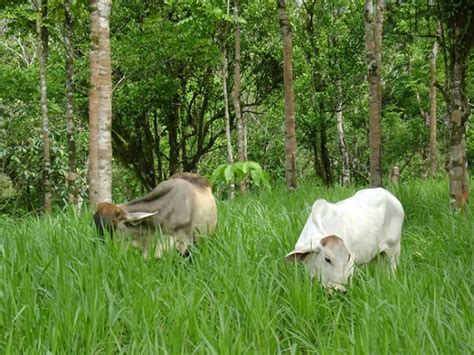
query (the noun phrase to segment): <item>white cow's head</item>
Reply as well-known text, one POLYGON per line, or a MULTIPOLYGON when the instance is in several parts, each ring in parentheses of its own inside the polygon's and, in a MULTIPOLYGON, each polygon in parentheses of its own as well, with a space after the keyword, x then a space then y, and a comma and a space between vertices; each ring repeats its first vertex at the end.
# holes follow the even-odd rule
POLYGON ((323 287, 342 291, 346 290, 344 286, 352 275, 354 264, 353 260, 349 252, 342 239, 336 236, 332 235, 321 239, 318 245, 316 245, 309 250, 294 250, 286 256, 287 260, 292 261, 299 261, 305 264, 309 272, 312 280, 316 277, 321 281, 323 287))

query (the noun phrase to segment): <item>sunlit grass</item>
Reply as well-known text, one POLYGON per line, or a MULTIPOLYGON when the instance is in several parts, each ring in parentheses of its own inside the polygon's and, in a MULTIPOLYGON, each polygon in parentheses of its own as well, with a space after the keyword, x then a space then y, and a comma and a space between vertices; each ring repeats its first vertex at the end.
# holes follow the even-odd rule
POLYGON ((329 295, 316 284, 312 285, 301 265, 286 263, 282 257, 293 247, 315 199, 321 197, 334 201, 350 196, 355 189, 336 188, 328 190, 307 184, 290 195, 282 188, 219 203, 219 223, 217 236, 202 241, 193 251, 190 260, 182 259, 174 252, 159 260, 144 260, 136 250, 125 251, 108 240, 102 242, 96 237, 88 212, 77 216, 70 212, 48 218, 2 221, 0 236, 0 352, 5 353, 154 353, 158 352, 177 353, 340 353, 473 353, 473 250, 474 228, 471 209, 467 215, 453 214, 448 207, 446 182, 423 182, 401 187, 394 192, 403 202, 407 216, 403 234, 401 262, 395 277, 385 274, 382 260, 358 269, 350 291, 344 295, 329 295))

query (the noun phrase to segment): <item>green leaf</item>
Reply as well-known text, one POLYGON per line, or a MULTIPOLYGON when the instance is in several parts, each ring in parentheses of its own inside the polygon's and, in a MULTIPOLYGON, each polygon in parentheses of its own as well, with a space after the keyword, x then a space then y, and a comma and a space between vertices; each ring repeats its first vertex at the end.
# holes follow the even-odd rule
POLYGON ((226 184, 230 184, 232 181, 234 177, 233 166, 229 164, 229 165, 226 166, 224 172, 224 176, 226 184))
POLYGON ((226 164, 221 164, 215 169, 214 170, 210 178, 212 184, 215 184, 219 182, 219 180, 223 181, 224 179, 224 171, 228 165, 226 164))

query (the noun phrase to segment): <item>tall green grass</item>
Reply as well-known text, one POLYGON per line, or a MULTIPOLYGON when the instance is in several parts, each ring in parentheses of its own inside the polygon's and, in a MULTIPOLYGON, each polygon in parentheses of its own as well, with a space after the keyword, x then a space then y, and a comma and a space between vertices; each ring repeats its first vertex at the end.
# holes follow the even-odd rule
POLYGON ((219 203, 219 224, 216 236, 204 240, 194 249, 190 260, 183 259, 173 252, 158 260, 144 260, 136 250, 125 251, 111 241, 102 242, 96 237, 89 214, 66 213, 48 218, 2 221, 0 233, 0 353, 199 353, 225 354, 232 353, 395 353, 418 354, 473 353, 473 250, 474 228, 471 209, 467 215, 453 214, 448 207, 446 182, 422 182, 400 187, 395 191, 406 211, 400 266, 394 278, 384 272, 383 260, 358 269, 348 294, 329 294, 316 283, 311 285, 303 266, 285 262, 283 257, 294 245, 315 199, 322 197, 334 201, 350 196, 355 190, 339 188, 326 190, 308 183, 291 194, 281 188, 219 203))

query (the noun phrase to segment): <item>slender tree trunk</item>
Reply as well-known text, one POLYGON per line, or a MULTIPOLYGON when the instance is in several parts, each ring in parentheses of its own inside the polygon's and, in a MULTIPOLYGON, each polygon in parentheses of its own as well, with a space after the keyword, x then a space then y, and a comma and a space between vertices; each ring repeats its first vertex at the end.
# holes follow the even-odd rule
POLYGON ((438 17, 446 27, 441 27, 441 39, 440 44, 444 48, 446 84, 442 92, 446 102, 449 134, 449 143, 447 155, 448 165, 450 205, 455 210, 465 210, 467 206, 469 197, 467 147, 466 142, 466 128, 470 114, 470 109, 466 92, 466 73, 471 50, 474 45, 474 17, 468 15, 474 13, 474 4, 469 0, 453 2, 445 0, 446 1, 436 1, 438 12, 438 17))
POLYGON ((223 90, 224 96, 225 118, 225 130, 226 136, 227 158, 227 164, 233 164, 233 159, 234 161, 233 154, 231 137, 230 120, 229 109, 227 89, 227 52, 224 45, 223 50, 223 90))
POLYGON ((48 29, 45 24, 45 21, 48 15, 48 7, 47 0, 39 0, 38 4, 39 18, 37 22, 37 32, 39 39, 38 51, 40 78, 40 102, 42 118, 43 155, 43 178, 44 200, 44 209, 46 213, 50 213, 52 208, 51 203, 51 167, 50 150, 49 127, 49 122, 47 98, 47 73, 48 51, 48 40, 49 36, 48 29))
POLYGON ((148 111, 142 115, 142 126, 144 138, 144 142, 149 149, 146 150, 146 157, 143 158, 146 162, 144 173, 146 174, 147 181, 151 190, 157 185, 157 179, 155 169, 153 149, 151 149, 153 146, 153 137, 152 132, 150 128, 149 117, 150 117, 148 111))
MULTIPOLYGON (((233 156, 230 125, 229 105, 228 101, 227 84, 228 67, 227 54, 227 48, 224 42, 222 45, 222 72, 223 92, 224 98, 225 120, 225 133, 226 137, 227 157, 227 164, 233 164, 234 159, 233 156)), ((232 200, 235 194, 235 185, 232 180, 229 186, 229 195, 232 200)))
POLYGON ((382 109, 382 87, 381 83, 382 73, 382 50, 383 28, 383 13, 385 5, 384 2, 386 0, 376 0, 375 18, 374 41, 374 46, 376 58, 377 68, 376 66, 378 80, 377 85, 377 89, 379 109, 379 119, 381 119, 382 109))
POLYGON ((248 128, 247 121, 244 117, 243 122, 243 142, 244 160, 247 161, 248 161, 248 128))
MULTIPOLYGON (((181 149, 181 157, 182 167, 183 171, 187 172, 191 170, 191 168, 189 165, 189 161, 187 152, 187 148, 186 144, 187 140, 187 130, 188 126, 186 120, 184 118, 180 120, 180 140, 179 145, 181 149)), ((197 135, 199 135, 198 131, 197 133, 196 131, 197 135)), ((184 89, 183 92, 185 92, 184 89)))
POLYGON ((98 167, 99 163, 98 137, 99 121, 99 110, 100 100, 99 89, 100 85, 99 70, 99 18, 97 8, 97 1, 90 1, 90 36, 91 40, 90 47, 90 78, 89 101, 89 146, 88 169, 89 195, 90 208, 95 209, 100 200, 99 195, 99 171, 98 167))
POLYGON ((91 73, 89 99, 89 177, 90 201, 91 207, 95 208, 98 203, 112 198, 112 154, 111 135, 112 113, 112 93, 109 24, 111 6, 111 0, 90 0, 91 30, 90 69, 91 73))
POLYGON ((331 186, 333 182, 329 152, 327 146, 327 130, 326 123, 323 118, 322 123, 320 127, 320 144, 321 158, 323 170, 323 181, 326 186, 331 186))
POLYGON ((447 90, 447 94, 449 98, 448 106, 449 128, 450 132, 448 153, 449 165, 449 185, 451 205, 452 209, 464 209, 467 205, 469 193, 468 188, 468 169, 466 138, 466 125, 470 112, 467 98, 465 92, 465 81, 466 61, 458 60, 454 59, 451 75, 448 77, 447 90))
MULTIPOLYGON (((238 20, 238 0, 234 0, 234 15, 235 37, 235 52, 234 75, 234 83, 232 95, 237 125, 237 133, 238 149, 237 156, 239 162, 245 162, 244 130, 244 124, 242 115, 240 102, 241 98, 241 74, 240 69, 241 63, 240 26, 238 20)), ((240 184, 240 189, 241 193, 246 193, 246 181, 242 181, 240 184)))
POLYGON ((311 146, 313 153, 313 163, 316 176, 320 177, 323 182, 324 180, 324 170, 322 166, 321 160, 319 157, 319 153, 318 144, 317 133, 312 136, 314 137, 312 141, 311 142, 311 146))
POLYGON ((161 136, 160 138, 161 133, 160 124, 158 121, 158 116, 156 111, 154 111, 153 114, 154 129, 155 137, 155 144, 154 142, 155 149, 155 153, 157 161, 157 179, 159 183, 163 180, 163 173, 162 162, 161 157, 162 159, 161 148, 161 136))
POLYGON ((171 104, 171 110, 168 115, 168 128, 169 150, 169 156, 170 160, 169 165, 169 172, 170 176, 178 172, 179 162, 179 152, 178 135, 177 128, 178 130, 179 114, 179 97, 176 95, 171 104))
POLYGON ((437 70, 436 66, 438 45, 436 39, 432 48, 430 65, 431 77, 430 105, 429 124, 429 130, 430 134, 429 147, 430 172, 429 176, 433 178, 436 176, 437 166, 437 124, 436 109, 437 105, 436 94, 437 70))
POLYGON ((365 5, 365 13, 366 53, 368 65, 369 102, 369 136, 370 158, 370 187, 378 187, 382 186, 381 157, 381 135, 380 120, 381 114, 380 110, 381 106, 380 102, 381 92, 378 64, 379 59, 375 49, 380 48, 380 44, 376 45, 376 40, 377 36, 374 24, 374 14, 372 0, 366 0, 365 5))
POLYGON ((73 41, 73 20, 71 8, 71 0, 64 0, 64 6, 65 20, 64 25, 65 29, 64 38, 66 57, 66 130, 68 145, 68 165, 69 169, 67 177, 67 181, 69 196, 69 201, 72 205, 77 206, 79 202, 78 197, 78 189, 76 183, 77 176, 76 159, 75 129, 74 116, 74 53, 72 41, 73 41))
POLYGON ((297 184, 296 155, 296 147, 297 149, 295 126, 295 109, 293 87, 292 51, 292 32, 287 13, 285 0, 277 0, 280 26, 282 36, 283 46, 284 87, 285 95, 285 176, 287 186, 291 189, 295 189, 297 184))
POLYGON ((178 94, 176 94, 171 103, 171 108, 168 112, 167 122, 168 130, 169 154, 170 159, 169 166, 169 172, 170 176, 178 172, 179 162, 179 153, 178 134, 179 112, 179 104, 180 100, 178 94))
POLYGON ((101 27, 99 44, 100 58, 100 79, 101 84, 100 97, 101 103, 100 107, 99 130, 99 172, 101 187, 101 192, 100 196, 101 200, 111 200, 112 196, 112 141, 111 137, 112 115, 112 87, 111 68, 110 45, 109 21, 112 3, 112 0, 99 0, 99 3, 100 29, 101 27))
POLYGON ((348 149, 345 139, 344 127, 343 120, 343 111, 342 94, 342 90, 339 82, 337 85, 337 90, 338 94, 337 99, 336 113, 337 129, 338 140, 342 158, 342 182, 343 186, 348 187, 350 184, 350 169, 348 149))

